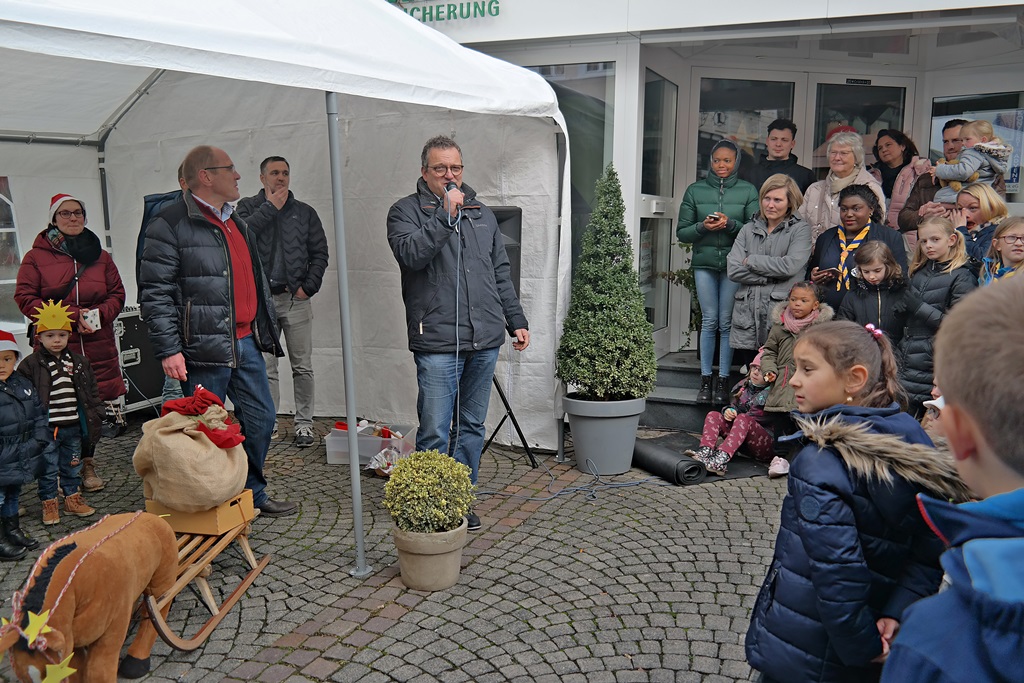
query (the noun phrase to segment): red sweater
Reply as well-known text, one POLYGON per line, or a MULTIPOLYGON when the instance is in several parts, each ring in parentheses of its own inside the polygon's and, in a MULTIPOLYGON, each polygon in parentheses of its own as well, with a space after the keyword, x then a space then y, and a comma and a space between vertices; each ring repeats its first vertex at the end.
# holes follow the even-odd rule
POLYGON ((196 202, 205 217, 221 229, 225 237, 229 253, 233 278, 232 288, 234 299, 234 310, 236 330, 236 338, 240 339, 251 334, 251 326, 257 314, 257 295, 254 270, 247 242, 231 218, 224 222, 201 202, 196 202))

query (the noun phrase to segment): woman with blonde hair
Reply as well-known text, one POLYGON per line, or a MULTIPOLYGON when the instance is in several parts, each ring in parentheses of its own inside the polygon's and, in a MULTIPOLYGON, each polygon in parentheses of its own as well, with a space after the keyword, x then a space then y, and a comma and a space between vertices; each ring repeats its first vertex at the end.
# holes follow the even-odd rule
POLYGON ((879 206, 886 207, 886 200, 880 184, 865 168, 863 142, 861 136, 854 132, 843 131, 835 134, 828 140, 827 151, 830 170, 825 179, 812 184, 807 190, 799 215, 811 225, 811 245, 823 232, 840 224, 839 205, 839 193, 848 186, 856 184, 868 185, 878 198, 879 206))
POLYGON ((1008 216, 1008 208, 1002 198, 986 183, 973 183, 960 190, 957 196, 957 209, 951 212, 950 219, 964 237, 965 245, 968 256, 979 262, 989 255, 992 238, 998 224, 1008 216))
POLYGON ((764 345, 772 325, 770 315, 773 306, 785 300, 793 284, 802 280, 811 251, 809 225, 795 214, 804 200, 795 181, 786 174, 774 174, 765 181, 759 192, 759 210, 741 229, 727 258, 728 278, 741 285, 735 296, 730 341, 733 349, 755 351, 764 345))

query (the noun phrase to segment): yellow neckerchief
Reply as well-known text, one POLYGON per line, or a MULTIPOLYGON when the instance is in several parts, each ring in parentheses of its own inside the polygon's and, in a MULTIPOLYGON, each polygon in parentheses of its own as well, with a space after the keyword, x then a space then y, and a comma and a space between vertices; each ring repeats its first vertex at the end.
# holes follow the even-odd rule
POLYGON ((870 221, 849 244, 847 244, 845 230, 840 226, 838 233, 841 249, 841 253, 839 265, 840 275, 837 281, 837 291, 842 291, 843 288, 849 289, 849 272, 846 266, 847 258, 858 248, 862 241, 866 238, 871 227, 870 221))

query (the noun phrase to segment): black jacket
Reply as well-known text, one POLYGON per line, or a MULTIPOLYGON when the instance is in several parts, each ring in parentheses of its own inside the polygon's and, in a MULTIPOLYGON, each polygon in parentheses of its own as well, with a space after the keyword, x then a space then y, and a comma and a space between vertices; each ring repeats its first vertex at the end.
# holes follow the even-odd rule
MULTIPOLYGON (((93 445, 97 444, 101 436, 101 429, 104 412, 104 405, 100 398, 97 381, 90 363, 86 357, 70 351, 73 364, 72 380, 75 391, 83 437, 87 442, 93 445)), ((44 408, 48 409, 50 393, 52 388, 52 377, 46 363, 51 354, 42 348, 29 355, 18 365, 17 370, 31 381, 37 390, 40 402, 44 408)))
POLYGON ((966 500, 967 491, 957 476, 951 454, 936 451, 921 426, 894 403, 885 409, 838 405, 798 418, 803 446, 792 462, 773 559, 754 606, 744 648, 750 665, 777 681, 821 682, 864 681, 877 677, 879 667, 869 662, 883 652, 876 621, 883 616, 898 619, 907 605, 936 591, 942 575, 938 560, 944 546, 928 528, 919 514, 915 494, 927 491, 946 499, 966 500))
MULTIPOLYGON (((806 167, 799 165, 797 155, 791 154, 786 160, 769 160, 766 154, 762 154, 758 162, 741 163, 739 174, 740 178, 752 184, 759 192, 764 182, 772 175, 779 173, 787 175, 794 180, 802 193, 806 192, 807 188, 818 179, 812 170, 806 167)), ((744 155, 744 159, 750 159, 750 155, 744 155)))
POLYGON ((389 244, 400 267, 410 351, 418 352, 476 351, 499 347, 504 343, 506 330, 510 336, 517 329, 529 328, 510 276, 510 265, 493 212, 476 199, 476 192, 464 183, 461 188, 465 197, 458 231, 449 225, 448 214, 422 178, 417 181, 417 192, 399 200, 390 208, 387 219, 387 235, 389 244))
POLYGON ((25 484, 35 480, 43 471, 43 451, 53 440, 49 430, 47 413, 40 401, 38 393, 28 378, 15 371, 6 381, 0 380, 0 487, 25 484))
MULTIPOLYGON (((138 285, 142 317, 147 324, 154 353, 159 360, 181 352, 187 363, 202 366, 237 366, 236 325, 234 314, 234 285, 228 248, 223 232, 203 215, 189 191, 180 201, 161 212, 147 227, 138 285)), ((252 326, 254 341, 262 351, 283 357, 272 299, 252 235, 241 218, 235 213, 234 222, 246 240, 256 280, 257 314, 252 326)))
POLYGON ((240 199, 236 210, 255 234, 260 257, 268 279, 272 277, 274 258, 283 258, 288 291, 294 295, 300 287, 310 298, 320 290, 329 259, 327 239, 319 216, 311 206, 295 199, 290 190, 287 201, 280 211, 266 198, 265 191, 261 190, 256 196, 240 199))
POLYGON ((942 320, 953 305, 977 286, 977 277, 967 266, 963 266, 950 273, 943 272, 945 265, 930 261, 913 274, 910 280, 910 291, 907 296, 907 317, 903 337, 898 349, 902 383, 911 401, 911 412, 916 413, 925 400, 929 400, 933 381, 934 339, 942 320))
MULTIPOLYGON (((835 226, 824 231, 817 239, 807 270, 807 279, 810 279, 810 273, 816 267, 822 269, 838 267, 842 251, 838 235, 841 226, 835 226)), ((907 252, 903 236, 898 231, 881 224, 873 222, 864 241, 881 240, 887 244, 904 273, 908 272, 907 252)), ((834 308, 838 310, 847 291, 847 289, 837 290, 835 280, 823 286, 824 294, 824 301, 834 308)), ((852 253, 848 258, 847 266, 852 269, 855 265, 852 253)), ((851 275, 850 285, 852 288, 854 279, 851 275)))
POLYGON ((886 333, 895 349, 902 337, 906 318, 905 309, 898 304, 905 295, 907 285, 902 278, 892 281, 887 280, 877 285, 870 284, 861 278, 852 278, 851 287, 844 298, 836 315, 837 319, 854 321, 862 325, 872 324, 886 333))

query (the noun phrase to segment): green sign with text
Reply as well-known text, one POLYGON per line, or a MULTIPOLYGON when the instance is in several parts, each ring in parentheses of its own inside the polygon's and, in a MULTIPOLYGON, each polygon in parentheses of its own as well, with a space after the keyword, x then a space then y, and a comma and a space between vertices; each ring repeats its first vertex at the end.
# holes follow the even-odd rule
POLYGON ((424 23, 451 21, 455 21, 498 16, 500 11, 500 0, 474 0, 455 2, 437 2, 429 0, 386 0, 391 4, 424 23))

